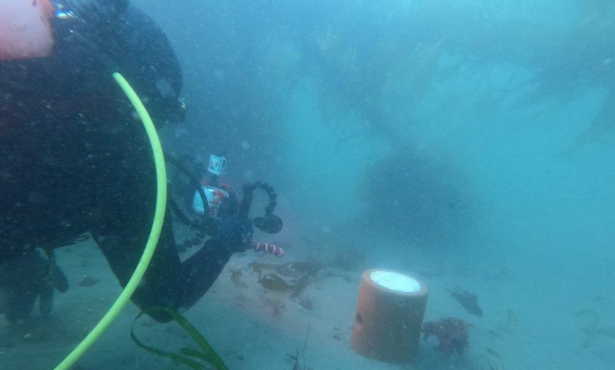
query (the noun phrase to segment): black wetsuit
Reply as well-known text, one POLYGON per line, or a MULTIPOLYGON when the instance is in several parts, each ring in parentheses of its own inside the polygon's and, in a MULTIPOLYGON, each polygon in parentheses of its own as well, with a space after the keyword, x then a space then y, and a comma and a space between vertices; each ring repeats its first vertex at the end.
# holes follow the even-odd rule
MULTIPOLYGON (((129 6, 125 13, 93 25, 80 25, 75 29, 68 23, 56 22, 52 24, 56 40, 53 57, 33 60, 0 62, 0 268, 0 288, 4 293, 3 311, 11 321, 27 316, 32 308, 36 294, 21 268, 30 256, 34 247, 57 248, 72 242, 81 234, 91 232, 121 284, 125 285, 140 258, 149 234, 154 213, 156 193, 155 170, 150 146, 141 123, 137 120, 130 104, 113 79, 112 72, 119 71, 135 88, 158 126, 176 116, 181 85, 181 74, 179 64, 167 38, 158 26, 139 10, 129 6)), ((142 283, 132 299, 141 308, 163 305, 178 309, 191 306, 203 295, 215 280, 234 250, 215 237, 188 260, 181 264, 175 245, 168 211, 159 245, 142 283)))

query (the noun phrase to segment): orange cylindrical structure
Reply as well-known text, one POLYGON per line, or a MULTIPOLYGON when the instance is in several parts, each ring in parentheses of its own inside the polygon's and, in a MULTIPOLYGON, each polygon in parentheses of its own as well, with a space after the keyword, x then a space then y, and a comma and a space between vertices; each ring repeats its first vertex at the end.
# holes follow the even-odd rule
POLYGON ((53 12, 52 6, 48 0, 28 1, 30 0, 0 0, 0 60, 8 60, 45 57, 51 54, 53 43, 53 39, 48 19, 52 16, 53 12))
POLYGON ((428 296, 428 287, 418 279, 389 270, 371 269, 363 272, 355 316, 352 328, 351 341, 351 347, 358 354, 381 361, 392 362, 403 362, 410 361, 417 353, 424 314, 428 296))

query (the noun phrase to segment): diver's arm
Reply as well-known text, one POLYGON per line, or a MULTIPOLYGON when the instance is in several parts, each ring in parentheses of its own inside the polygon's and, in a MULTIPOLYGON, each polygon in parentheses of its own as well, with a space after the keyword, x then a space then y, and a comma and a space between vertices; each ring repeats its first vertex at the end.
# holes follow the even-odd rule
POLYGON ((198 301, 214 283, 233 253, 244 252, 250 247, 253 232, 252 223, 250 219, 236 215, 232 215, 225 218, 217 234, 206 242, 204 246, 195 254, 181 265, 181 276, 178 282, 176 307, 181 309, 188 308, 198 301))
POLYGON ((182 310, 189 308, 197 302, 209 289, 214 283, 231 257, 233 252, 218 239, 212 238, 206 242, 204 246, 196 253, 187 260, 182 263, 181 274, 177 288, 178 294, 175 308, 182 310))
MULTIPOLYGON (((242 248, 229 243, 230 238, 217 236, 207 241, 201 249, 187 260, 180 262, 179 256, 174 240, 170 216, 167 215, 156 251, 141 283, 131 298, 134 303, 142 310, 158 306, 163 306, 182 311, 194 305, 207 291, 214 283, 233 253, 243 250, 242 248)), ((136 224, 125 222, 111 230, 103 225, 101 229, 91 232, 121 285, 125 286, 132 275, 140 257, 146 241, 145 234, 135 237, 141 233, 136 228, 136 224)), ((164 322, 170 320, 169 316, 162 314, 151 314, 157 321, 164 322)))
MULTIPOLYGON (((251 220, 235 215, 225 217, 217 234, 206 242, 200 250, 181 264, 179 275, 175 277, 164 274, 168 271, 162 271, 170 284, 174 284, 172 290, 175 294, 174 301, 170 306, 181 311, 187 309, 196 303, 209 289, 214 283, 231 257, 233 253, 242 252, 248 250, 253 232, 251 220)), ((172 250, 168 250, 171 244, 167 242, 158 247, 165 248, 154 256, 153 265, 161 265, 160 258, 167 258, 164 253, 170 253, 176 256, 177 252, 176 246, 172 242, 172 250)), ((143 309, 143 303, 150 305, 146 302, 140 302, 138 299, 134 301, 143 309)), ((154 317, 160 321, 166 321, 165 317, 154 317)), ((167 291, 166 287, 163 291, 167 291)))

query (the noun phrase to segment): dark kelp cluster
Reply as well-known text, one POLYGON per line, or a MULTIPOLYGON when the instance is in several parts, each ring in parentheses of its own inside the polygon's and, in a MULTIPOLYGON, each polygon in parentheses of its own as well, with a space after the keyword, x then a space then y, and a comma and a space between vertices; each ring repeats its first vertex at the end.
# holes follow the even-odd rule
POLYGON ((460 319, 452 317, 447 317, 437 321, 424 323, 422 331, 424 335, 424 340, 426 340, 432 336, 436 337, 438 341, 438 345, 436 349, 446 355, 450 355, 454 353, 461 355, 468 348, 470 343, 468 329, 474 326, 460 319))
POLYGON ((455 290, 451 292, 451 296, 470 314, 480 317, 482 317, 482 310, 478 304, 478 299, 476 295, 467 291, 463 290, 455 290))

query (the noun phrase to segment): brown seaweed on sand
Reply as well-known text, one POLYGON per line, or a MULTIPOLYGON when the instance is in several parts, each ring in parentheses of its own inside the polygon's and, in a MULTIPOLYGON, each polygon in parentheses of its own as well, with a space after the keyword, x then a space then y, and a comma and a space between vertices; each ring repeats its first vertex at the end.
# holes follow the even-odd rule
POLYGON ((482 309, 478 306, 477 299, 476 295, 466 291, 455 290, 451 292, 451 296, 457 300, 464 308, 468 313, 475 315, 482 318, 482 309))
POLYGON ((231 272, 231 280, 236 287, 242 288, 246 288, 248 287, 246 283, 242 280, 242 274, 241 270, 237 269, 232 271, 231 272))
POLYGON ((269 290, 280 292, 284 292, 294 287, 294 284, 289 283, 279 276, 275 274, 268 274, 263 276, 258 281, 262 286, 269 290))
POLYGON ((305 353, 307 346, 308 339, 310 332, 311 328, 308 323, 308 328, 302 349, 297 348, 295 355, 287 354, 287 357, 293 361, 293 366, 292 370, 311 370, 311 367, 307 366, 305 358, 305 353))
POLYGON ((439 342, 436 349, 446 355, 450 355, 456 352, 460 355, 467 349, 470 343, 468 329, 472 327, 472 325, 460 319, 452 317, 448 317, 437 321, 424 323, 422 331, 424 335, 424 340, 427 340, 431 336, 435 336, 439 342))
POLYGON ((298 278, 306 274, 315 277, 319 270, 326 266, 326 265, 314 262, 291 262, 282 264, 264 263, 253 262, 248 265, 252 270, 258 274, 259 278, 264 271, 271 271, 281 276, 298 278))
POLYGON ((315 277, 320 269, 322 269, 325 265, 313 262, 292 262, 281 264, 271 264, 254 262, 249 264, 253 271, 257 273, 258 277, 258 282, 264 287, 269 290, 281 292, 291 291, 291 297, 294 298, 298 297, 308 285, 310 277, 315 277))
POLYGON ((306 274, 300 278, 294 286, 291 294, 291 298, 295 298, 299 296, 305 289, 308 285, 310 276, 309 274, 306 274))
POLYGON ((272 316, 274 317, 278 317, 284 312, 286 308, 285 303, 281 299, 277 299, 263 298, 265 305, 271 307, 272 311, 272 316))
POLYGON ((88 276, 86 275, 79 284, 79 286, 84 287, 91 287, 97 285, 100 281, 101 280, 90 276, 88 276))

